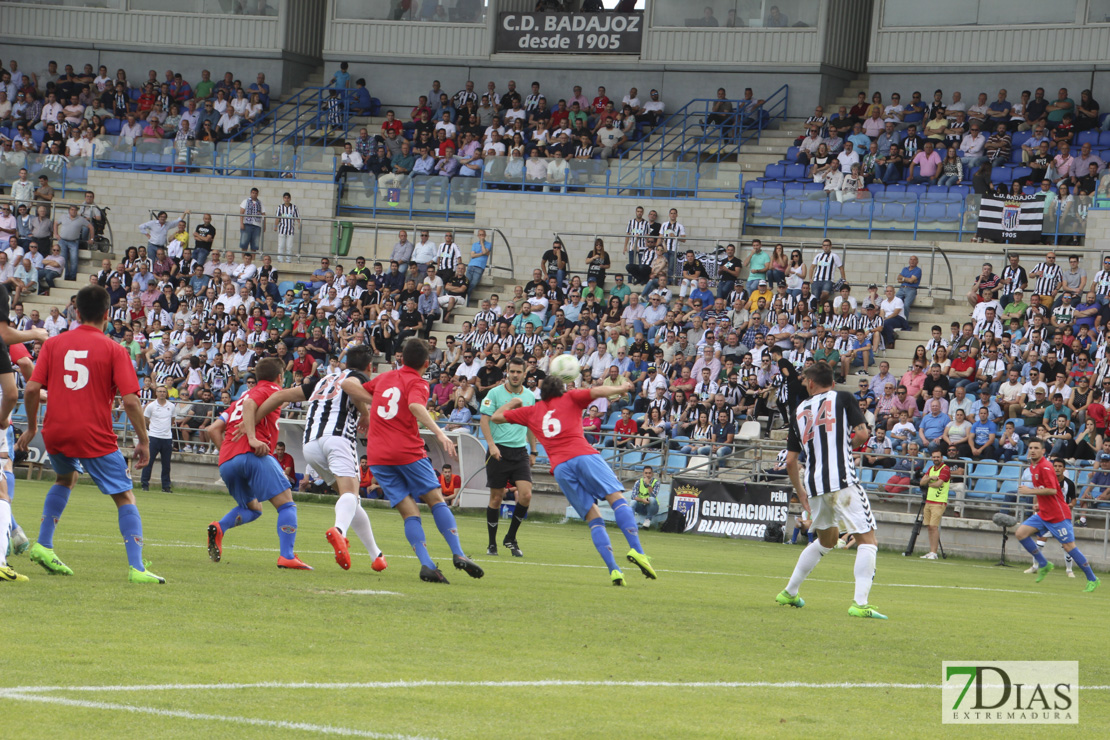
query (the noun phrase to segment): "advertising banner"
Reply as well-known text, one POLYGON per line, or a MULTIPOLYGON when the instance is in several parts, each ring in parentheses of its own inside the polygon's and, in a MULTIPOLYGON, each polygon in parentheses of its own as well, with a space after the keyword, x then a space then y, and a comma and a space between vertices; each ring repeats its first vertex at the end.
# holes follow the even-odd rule
MULTIPOLYGON (((672 485, 671 518, 678 519, 669 530, 764 541, 770 527, 780 529, 787 520, 791 491, 789 485, 777 485, 765 483, 746 483, 676 478, 672 485)), ((669 519, 667 525, 673 524, 669 519)))
POLYGON ((640 54, 643 36, 643 13, 500 13, 495 34, 495 52, 567 53, 572 54, 640 54))

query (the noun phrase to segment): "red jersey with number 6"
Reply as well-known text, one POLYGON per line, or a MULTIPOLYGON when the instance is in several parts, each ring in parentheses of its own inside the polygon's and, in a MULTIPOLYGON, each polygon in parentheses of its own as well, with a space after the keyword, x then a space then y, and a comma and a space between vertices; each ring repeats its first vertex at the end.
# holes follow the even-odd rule
POLYGON ((139 394, 140 387, 128 351, 110 339, 98 328, 83 325, 51 338, 44 343, 31 379, 50 392, 42 432, 47 452, 74 458, 97 458, 116 452, 119 448, 113 425, 112 411, 115 395, 139 394))
POLYGON ((420 373, 410 367, 404 366, 398 370, 388 371, 362 385, 373 397, 369 412, 369 423, 367 457, 369 465, 406 465, 427 457, 417 420, 409 408, 410 403, 426 406, 430 395, 429 386, 420 373))
MULTIPOLYGON (((236 440, 232 438, 242 422, 243 404, 248 399, 253 400, 259 407, 273 394, 282 390, 280 386, 270 381, 261 380, 249 392, 244 394, 229 407, 224 439, 220 452, 218 463, 222 464, 239 455, 246 453, 254 454, 245 435, 236 440)), ((256 419, 256 437, 260 440, 266 442, 272 455, 278 439, 277 421, 280 415, 280 408, 268 414, 262 419, 256 419)))
POLYGON ((537 401, 534 406, 509 410, 504 415, 507 421, 527 427, 546 449, 553 470, 561 463, 578 456, 599 454, 597 450, 586 442, 582 425, 582 412, 593 400, 589 389, 578 389, 569 391, 558 397, 547 401, 537 401))
POLYGON ((1059 483, 1054 467, 1046 457, 1042 457, 1037 464, 1030 467, 1033 488, 1051 488, 1055 490, 1055 495, 1040 495, 1036 496, 1039 517, 1047 523, 1056 523, 1071 518, 1071 511, 1067 504, 1059 483))

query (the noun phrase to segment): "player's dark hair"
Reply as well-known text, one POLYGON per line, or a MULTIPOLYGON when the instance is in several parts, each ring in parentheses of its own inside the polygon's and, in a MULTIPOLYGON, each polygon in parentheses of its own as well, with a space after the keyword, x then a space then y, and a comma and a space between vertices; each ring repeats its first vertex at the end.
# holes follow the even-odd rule
POLYGON ((358 345, 348 350, 346 358, 347 369, 361 372, 366 370, 371 360, 372 354, 370 348, 364 345, 358 345))
POLYGON ((805 368, 803 375, 818 386, 823 387, 832 387, 833 383, 833 369, 826 361, 821 360, 805 368))
POLYGON ((541 396, 541 400, 546 401, 559 397, 565 393, 565 384, 561 379, 553 375, 549 375, 540 383, 541 396))
POLYGON ((402 360, 404 365, 413 369, 420 370, 428 360, 428 348, 426 343, 418 337, 410 337, 404 343, 402 347, 402 360))
POLYGON ((510 366, 517 365, 521 367, 525 367, 526 363, 522 357, 513 357, 509 359, 507 364, 510 366))
POLYGON ((80 320, 85 323, 93 323, 103 321, 107 314, 110 306, 110 298, 106 289, 98 285, 88 285, 78 291, 76 298, 76 307, 80 320))
POLYGON ((282 376, 284 369, 284 365, 277 357, 261 359, 256 365, 254 372, 256 380, 267 381, 273 382, 282 376))

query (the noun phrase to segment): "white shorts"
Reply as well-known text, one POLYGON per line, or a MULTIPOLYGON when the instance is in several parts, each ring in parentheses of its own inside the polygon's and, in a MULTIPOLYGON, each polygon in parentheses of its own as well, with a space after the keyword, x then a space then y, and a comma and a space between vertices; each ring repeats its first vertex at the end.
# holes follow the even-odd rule
POLYGON ((841 532, 847 532, 851 534, 862 534, 877 528, 866 492, 858 485, 851 485, 844 489, 811 498, 810 503, 812 518, 811 528, 820 531, 836 527, 841 532))
POLYGON ((303 445, 303 455, 306 462, 330 485, 334 484, 337 477, 349 477, 358 480, 359 476, 358 458, 354 444, 343 436, 324 436, 303 445))

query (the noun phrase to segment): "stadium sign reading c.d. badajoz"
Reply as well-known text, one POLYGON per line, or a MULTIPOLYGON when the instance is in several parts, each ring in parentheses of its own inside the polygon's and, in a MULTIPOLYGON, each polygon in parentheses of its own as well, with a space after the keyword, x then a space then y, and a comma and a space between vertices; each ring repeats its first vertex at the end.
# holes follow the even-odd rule
POLYGON ((495 52, 567 53, 572 54, 640 54, 643 35, 643 13, 500 13, 495 36, 495 52))

